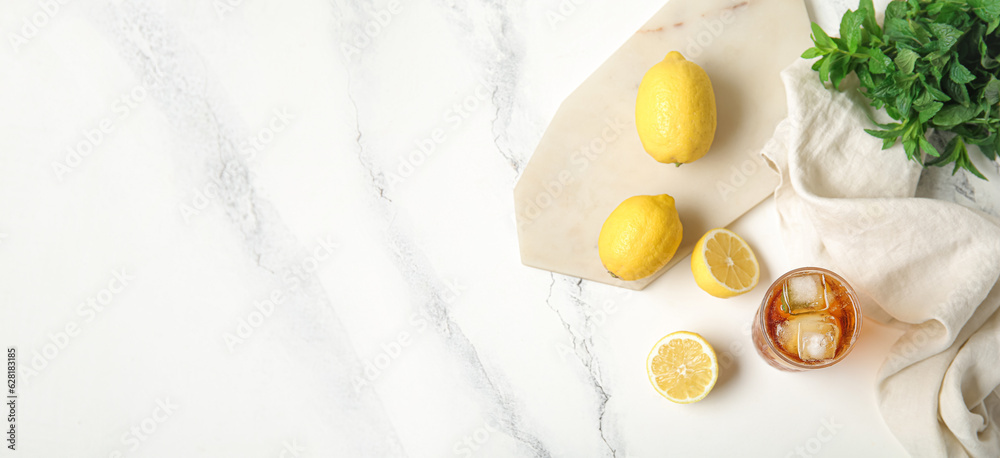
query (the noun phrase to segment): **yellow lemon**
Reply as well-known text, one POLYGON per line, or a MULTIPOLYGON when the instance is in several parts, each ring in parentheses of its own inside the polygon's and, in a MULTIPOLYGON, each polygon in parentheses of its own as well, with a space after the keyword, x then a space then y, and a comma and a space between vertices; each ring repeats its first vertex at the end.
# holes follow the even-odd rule
POLYGON ((687 60, 678 52, 672 51, 660 62, 647 71, 640 83, 636 103, 636 124, 639 137, 646 152, 659 162, 680 164, 692 162, 704 156, 712 145, 717 123, 716 106, 714 92, 708 75, 700 66, 687 60))
POLYGON ((613 277, 628 281, 637 280, 651 275, 663 267, 672 258, 682 240, 682 228, 673 197, 666 194, 655 196, 634 196, 623 201, 607 218, 601 230, 598 241, 599 255, 604 266, 613 277))
POLYGON ((719 372, 717 358, 712 346, 698 334, 684 331, 679 331, 663 337, 653 348, 647 358, 647 371, 649 379, 658 393, 673 402, 684 404, 700 401, 711 391, 717 381, 719 372))
POLYGON ((747 243, 735 233, 726 229, 717 228, 709 231, 697 242, 692 255, 691 266, 695 280, 699 287, 715 297, 726 298, 745 293, 753 289, 759 281, 759 265, 754 253, 747 243))

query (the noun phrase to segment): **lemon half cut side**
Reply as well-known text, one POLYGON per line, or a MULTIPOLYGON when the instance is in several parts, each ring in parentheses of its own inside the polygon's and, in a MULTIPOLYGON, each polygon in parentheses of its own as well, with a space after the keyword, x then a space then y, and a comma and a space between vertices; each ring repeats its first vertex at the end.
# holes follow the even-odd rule
POLYGON ((681 404, 687 404, 703 400, 713 388, 718 378, 719 369, 716 354, 712 346, 697 333, 680 331, 665 336, 654 345, 647 359, 647 370, 650 381, 657 392, 669 400, 681 404))
POLYGON ((695 280, 699 287, 715 297, 728 298, 748 292, 754 288, 759 280, 759 264, 752 249, 740 236, 726 229, 718 228, 709 231, 698 241, 692 254, 691 265, 695 280))

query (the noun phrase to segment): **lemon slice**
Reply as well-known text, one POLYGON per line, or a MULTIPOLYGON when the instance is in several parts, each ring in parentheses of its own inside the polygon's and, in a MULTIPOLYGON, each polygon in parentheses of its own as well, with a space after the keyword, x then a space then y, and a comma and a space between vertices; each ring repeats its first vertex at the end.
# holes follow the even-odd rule
POLYGON ((754 253, 747 243, 735 233, 726 229, 717 228, 709 231, 698 241, 693 251, 691 263, 693 275, 699 287, 715 297, 726 298, 749 292, 757 285, 759 278, 759 265, 754 253))
POLYGON ((713 389, 718 377, 718 367, 717 358, 712 346, 696 333, 681 331, 664 336, 652 349, 647 359, 647 370, 649 378, 654 387, 662 396, 676 403, 686 404, 700 401, 713 389))

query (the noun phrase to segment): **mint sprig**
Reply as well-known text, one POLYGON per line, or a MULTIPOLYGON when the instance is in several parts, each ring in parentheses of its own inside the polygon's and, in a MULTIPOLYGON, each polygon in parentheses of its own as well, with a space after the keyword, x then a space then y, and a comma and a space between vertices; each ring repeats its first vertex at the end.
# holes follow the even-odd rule
POLYGON ((844 78, 851 73, 857 74, 861 89, 876 109, 884 109, 896 122, 878 125, 879 129, 865 129, 868 133, 883 140, 883 150, 901 142, 908 158, 926 166, 954 165, 953 174, 962 168, 985 180, 970 160, 966 144, 977 145, 987 158, 995 161, 1000 147, 1000 45, 1000 0, 898 0, 888 3, 882 27, 877 23, 872 0, 861 0, 858 9, 844 13, 839 30, 840 37, 830 37, 818 24, 812 23, 813 47, 806 50, 801 57, 808 59, 819 57, 812 65, 822 82, 830 82, 838 91, 844 78), (956 135, 941 152, 925 138, 932 129, 951 132, 956 135))

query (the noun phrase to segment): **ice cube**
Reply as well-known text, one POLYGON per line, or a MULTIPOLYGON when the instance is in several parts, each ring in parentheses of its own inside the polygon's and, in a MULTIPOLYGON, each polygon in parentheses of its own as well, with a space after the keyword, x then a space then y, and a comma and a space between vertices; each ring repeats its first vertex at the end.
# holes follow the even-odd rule
POLYGON ((825 310, 828 306, 827 290, 824 276, 819 273, 793 276, 786 279, 782 297, 784 308, 791 314, 798 314, 825 310))
POLYGON ((783 350, 789 354, 794 355, 798 354, 798 324, 794 321, 785 321, 778 324, 776 331, 779 345, 783 350))
POLYGON ((798 336, 797 351, 800 359, 804 361, 820 361, 834 359, 840 338, 840 326, 832 316, 823 314, 802 315, 797 321, 797 332, 798 336))

